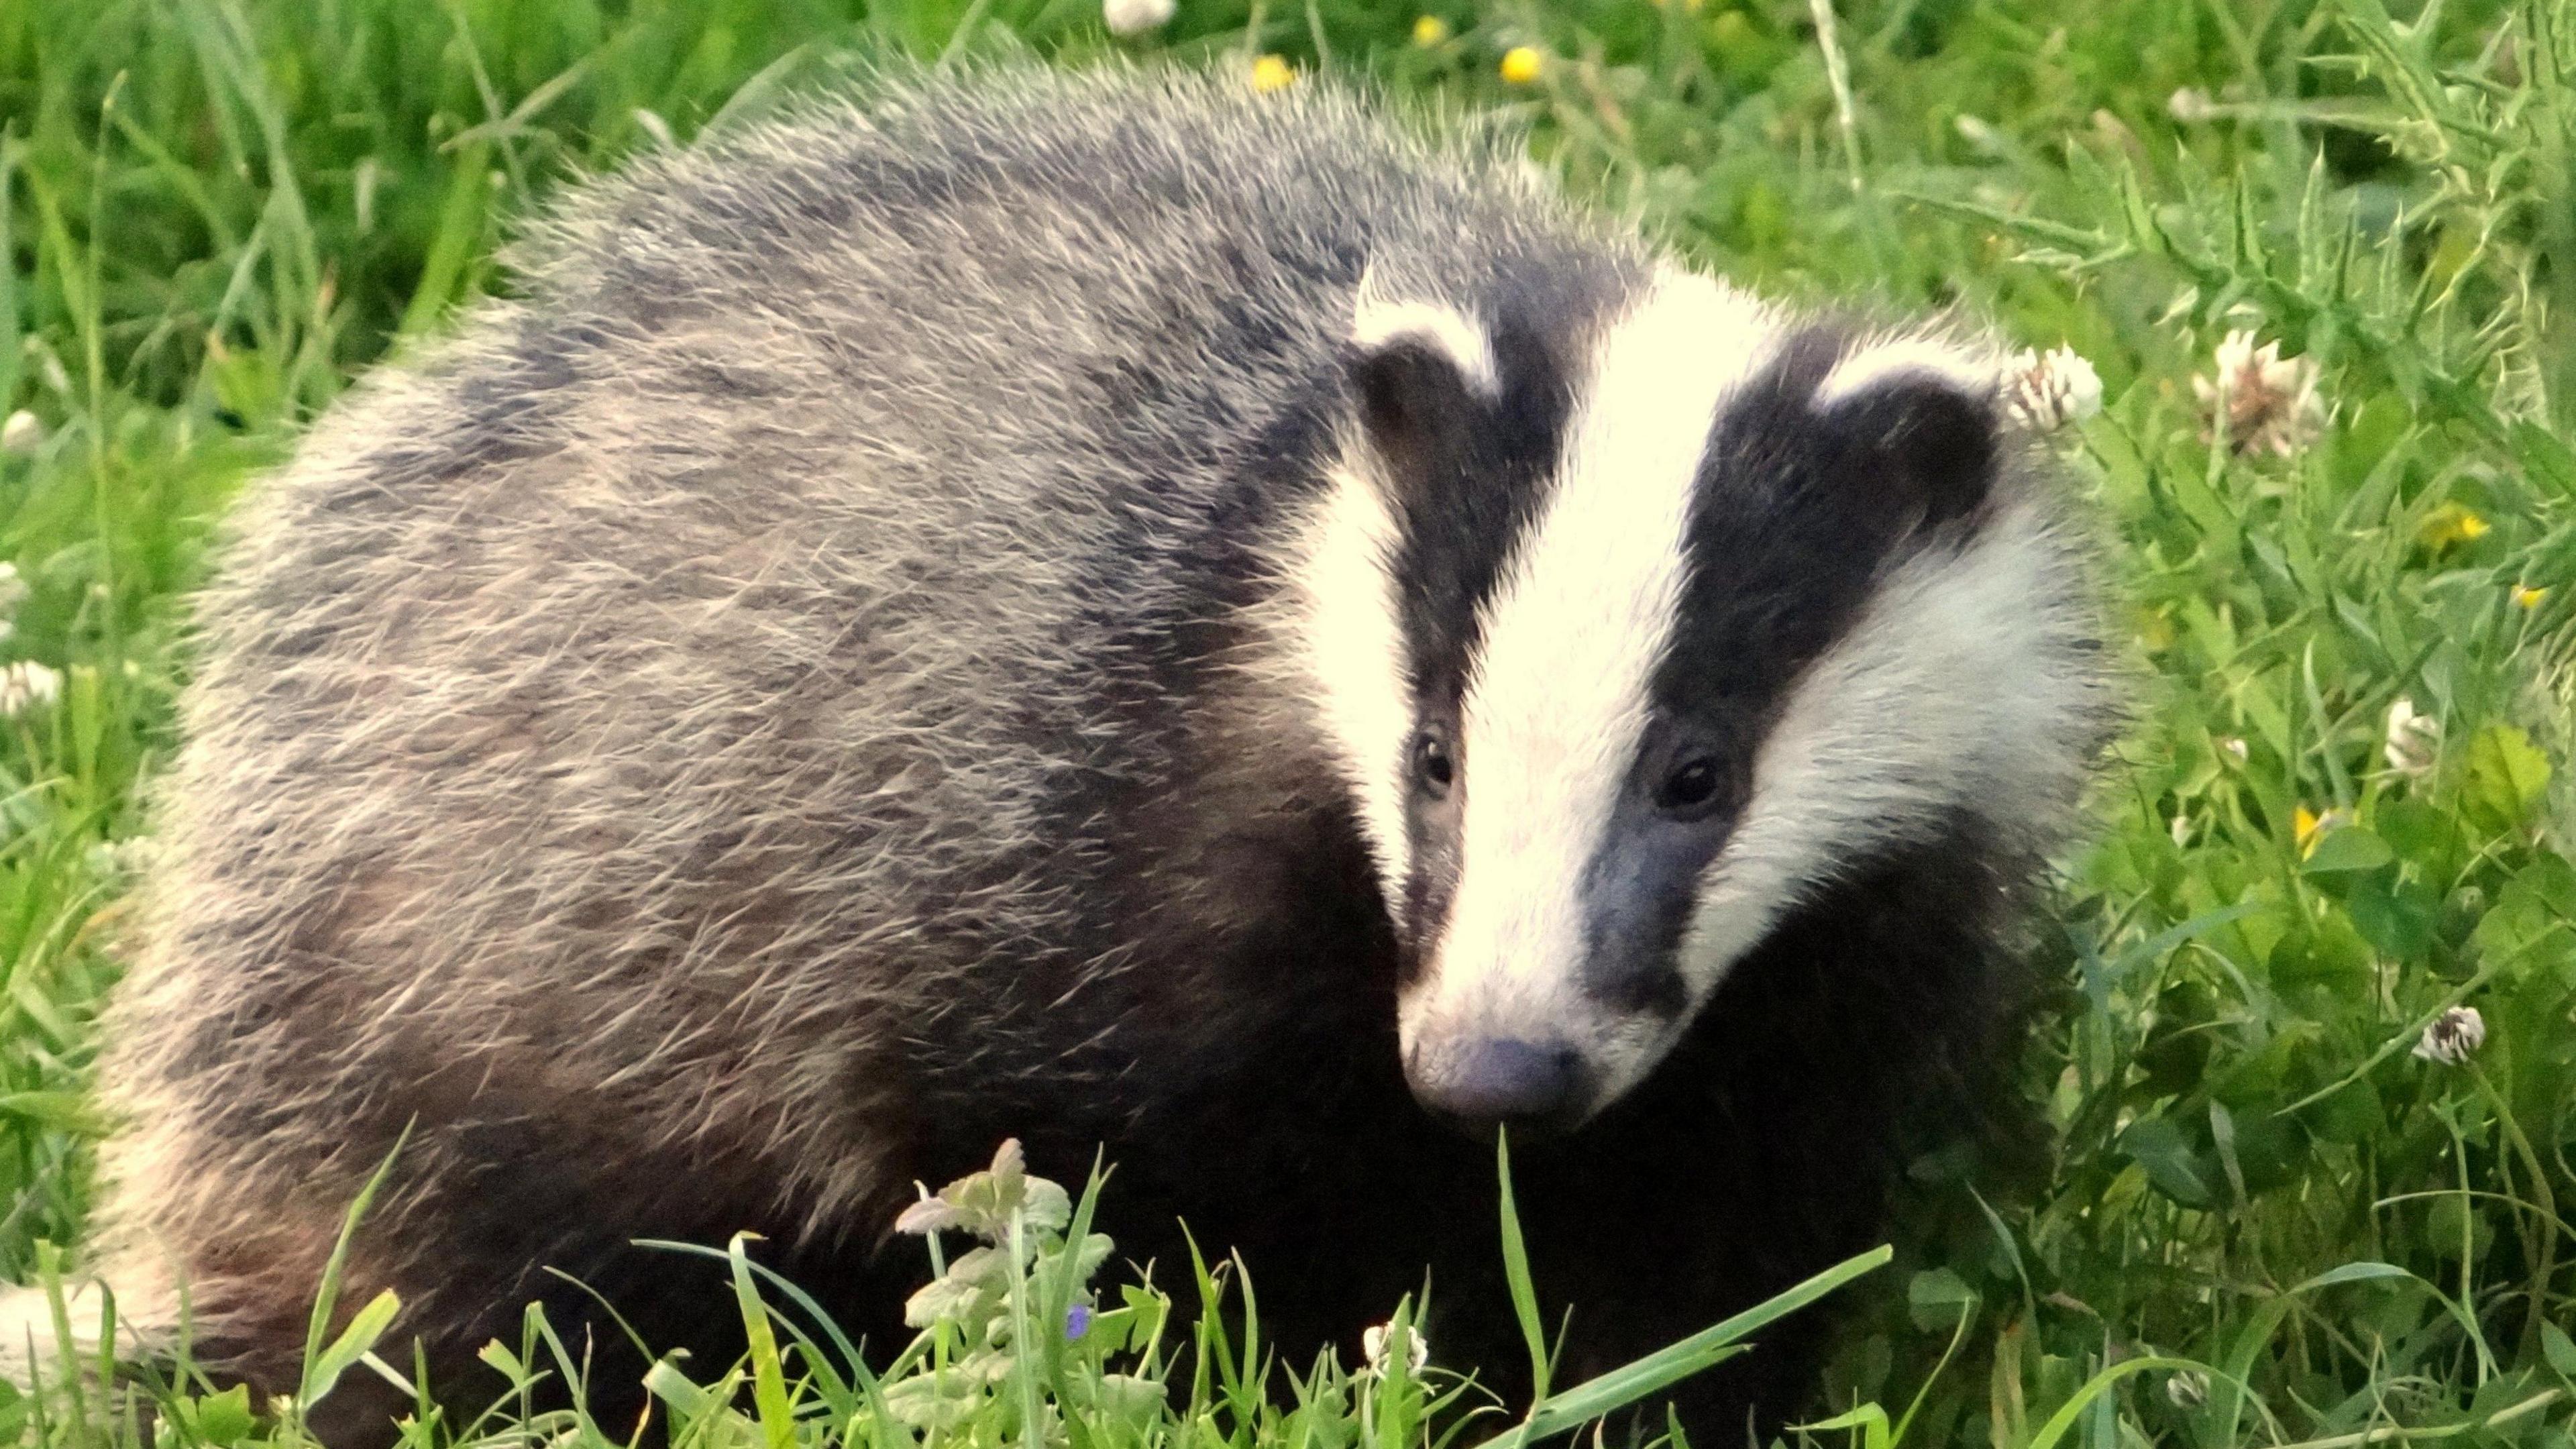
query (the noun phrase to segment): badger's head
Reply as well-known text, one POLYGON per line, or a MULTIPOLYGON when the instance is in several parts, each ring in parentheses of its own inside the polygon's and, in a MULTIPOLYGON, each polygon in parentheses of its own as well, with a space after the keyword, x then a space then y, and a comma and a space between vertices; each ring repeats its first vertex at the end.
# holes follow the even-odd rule
POLYGON ((1980 825, 1986 838, 2025 842, 2075 794, 2103 705, 2085 573, 1999 409, 1997 362, 1971 345, 1783 317, 1710 279, 1671 269, 1591 310, 1362 295, 1350 346, 1351 434, 1298 566, 1308 664, 1404 949, 1399 1005, 1404 1071, 1423 1104, 1467 1124, 1578 1125, 1640 1083, 1693 1023, 1726 973, 1794 911, 1858 869, 1980 825))

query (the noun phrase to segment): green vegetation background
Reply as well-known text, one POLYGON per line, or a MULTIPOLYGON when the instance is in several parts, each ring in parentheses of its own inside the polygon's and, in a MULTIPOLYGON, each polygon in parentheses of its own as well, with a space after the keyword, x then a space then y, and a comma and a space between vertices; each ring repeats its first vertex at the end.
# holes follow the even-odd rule
MULTIPOLYGON (((1778 293, 1963 308, 2037 348, 2069 342, 2101 372, 2109 405, 2063 442, 2108 520, 2140 706, 2094 801, 2099 842, 2071 856, 2037 946, 2056 975, 2025 1077, 2059 1136, 2018 1182, 1922 1163, 1899 1247, 1834 1370, 1834 1405, 1886 1404, 1821 1437, 2039 1449, 2073 1434, 2088 1444, 2575 1444, 2576 889, 2567 767, 2576 595, 2576 16, 2557 0, 2437 0, 2393 17, 2378 0, 1587 0, 1564 3, 1190 0, 1152 37, 1113 41, 1089 0, 22 0, 0 11, 0 413, 0 552, 17 570, 0 703, 0 1274, 28 1276, 44 1243, 78 1243, 93 1120, 81 1089, 125 876, 149 856, 140 788, 169 747, 169 701, 185 671, 180 602, 223 504, 362 368, 506 281, 494 249, 567 176, 676 139, 826 72, 836 53, 1025 46, 1068 60, 1120 49, 1255 71, 1258 57, 1374 74, 1392 89, 1521 113, 1552 166, 1725 273, 1778 293), (2238 328, 2313 366, 2327 426, 2287 455, 2213 434, 2191 381, 2238 328), (2485 1042, 2457 1065, 2412 1054, 2425 1026, 2455 1004, 2478 1011, 2485 1042), (2390 732, 2398 701, 2430 724, 2390 732)), ((1407 1374, 1318 1379, 1304 1420, 1234 1402, 1205 1373, 1165 1411, 1133 1420, 1138 1441, 1396 1443, 1424 1431, 1370 1398, 1407 1374)), ((873 1435, 772 1365, 737 1412, 666 1383, 674 1420, 712 1441, 873 1435)), ((0 1403, 0 1429, 42 1442, 134 1442, 135 1417, 71 1383, 0 1403)), ((182 1384, 168 1435, 213 1444, 280 1432, 182 1384)), ((979 1442, 1030 1421, 1025 1402, 936 1432, 979 1442)), ((503 1415, 476 1432, 533 1441, 561 1427, 503 1415)))

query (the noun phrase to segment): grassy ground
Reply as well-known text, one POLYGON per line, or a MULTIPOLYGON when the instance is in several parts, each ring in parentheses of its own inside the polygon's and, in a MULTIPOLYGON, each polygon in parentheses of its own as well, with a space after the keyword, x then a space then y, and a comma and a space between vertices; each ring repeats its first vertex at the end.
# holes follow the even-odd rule
MULTIPOLYGON (((1549 162, 1714 266, 1775 291, 1966 306, 2037 347, 2071 341, 2107 383, 2108 407, 2065 444, 2113 528, 2142 707, 2098 793, 2099 844, 2071 858, 2041 948, 2062 971, 2025 1074, 2060 1138, 2027 1182, 1964 1181, 1953 1163, 1923 1163, 1901 1244, 1835 1368, 1836 1443, 1953 1446, 2504 1444, 2576 1443, 2576 888, 2567 764, 2576 598, 2576 20, 2559 1, 2436 0, 2399 20, 2369 0, 1651 0, 1202 3, 1142 42, 1111 41, 1089 0, 34 0, 0 10, 0 413, 0 551, 12 563, 0 703, 0 1272, 25 1276, 78 1237, 85 1196, 83 1069, 122 877, 149 851, 136 791, 166 746, 181 591, 221 504, 361 367, 494 285, 493 246, 560 180, 789 88, 852 48, 1023 44, 1070 59, 1112 48, 1171 52, 1285 80, 1321 64, 1528 116, 1549 162), (2299 361, 2231 384, 2223 428, 2194 384, 2237 328, 2299 361), (2478 1011, 2484 1041, 2447 1062, 2414 1051, 2452 1006, 2478 1011), (2302 427, 2297 395, 2312 377, 2323 428, 2302 427)), ((996 1441, 1036 1418, 1085 1445, 1420 1443, 1425 1389, 1409 1371, 1293 1370, 1303 1407, 1255 1408, 1253 1343, 1204 1354, 1171 1405, 1134 1387, 1213 1323, 1044 1255, 1031 1270, 955 1284, 945 1324, 880 1391, 828 1346, 664 1373, 657 1390, 683 1438, 782 1446, 794 1439, 996 1441), (946 1399, 931 1365, 997 1364, 991 1388, 946 1399), (1043 1356, 980 1340, 988 1309, 1024 1326, 1043 1356), (1068 1348, 1050 1315, 1094 1314, 1068 1348)), ((51 1443, 132 1443, 138 1419, 94 1382, 0 1400, 0 1433, 51 1443)), ((163 1432, 214 1445, 296 1433, 182 1384, 163 1432)), ((602 1430, 504 1410, 460 1437, 595 1439, 602 1430)), ((1055 1245, 1053 1199, 1021 1204, 1023 1239, 1055 1245)), ((535 1332, 500 1357, 533 1373, 561 1369, 535 1332)), ((348 1363, 325 1348, 308 1395, 348 1363)))

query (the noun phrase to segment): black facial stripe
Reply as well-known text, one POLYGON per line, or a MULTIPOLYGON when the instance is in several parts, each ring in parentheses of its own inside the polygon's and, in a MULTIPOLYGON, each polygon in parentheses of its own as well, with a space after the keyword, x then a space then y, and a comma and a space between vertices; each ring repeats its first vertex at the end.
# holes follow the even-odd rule
POLYGON ((1379 461, 1398 475, 1388 479, 1398 538, 1391 563, 1416 723, 1447 730, 1456 777, 1443 800, 1428 800, 1411 779, 1409 739, 1404 757, 1385 762, 1405 778, 1409 869, 1398 906, 1404 980, 1416 979, 1439 946, 1459 884, 1459 827, 1476 775, 1470 743, 1459 738, 1457 713, 1481 631, 1480 614, 1542 508, 1549 481, 1558 469, 1574 401, 1577 369, 1599 320, 1623 291, 1624 279, 1612 263, 1570 252, 1503 265, 1483 278, 1470 310, 1483 325, 1499 388, 1495 397, 1456 387, 1441 402, 1447 414, 1426 418, 1404 406, 1403 388, 1431 383, 1421 372, 1363 379, 1363 417, 1394 432, 1379 461), (1381 396, 1367 394, 1370 382, 1383 382, 1381 396))
POLYGON ((1418 700, 1454 700, 1478 641, 1478 614, 1539 511, 1546 484, 1556 467, 1572 402, 1559 360, 1525 328, 1507 324, 1496 328, 1491 347, 1503 387, 1499 399, 1472 398, 1473 423, 1450 434, 1441 453, 1416 459, 1417 477, 1401 480, 1396 520, 1400 539, 1394 564, 1411 687, 1418 700))
POLYGON ((1480 610, 1536 514, 1556 457, 1570 406, 1555 358, 1525 330, 1504 325, 1489 340, 1502 384, 1499 399, 1458 390, 1445 405, 1464 414, 1413 426, 1405 446, 1381 460, 1404 475, 1390 479, 1399 538, 1393 567, 1416 724, 1446 731, 1455 775, 1443 801, 1426 799, 1412 773, 1413 738, 1385 767, 1398 772, 1409 801, 1406 819, 1410 867, 1400 902, 1403 980, 1419 976, 1445 926, 1458 883, 1458 827, 1473 769, 1456 729, 1457 707, 1478 636, 1480 610))
POLYGON ((1994 469, 1990 404, 1939 380, 1894 376, 1821 408, 1815 391, 1852 345, 1847 330, 1815 325, 1785 338, 1780 355, 1727 404, 1702 455, 1685 545, 1691 569, 1679 618, 1650 683, 1653 718, 1585 877, 1584 989, 1608 1008, 1675 1017, 1688 1008, 1688 992, 1675 963, 1696 905, 1699 878, 1721 849, 1750 784, 1754 755, 1800 675, 1853 626, 1878 579, 1903 556, 1974 524, 1994 469), (1654 807, 1656 788, 1677 759, 1714 760, 1729 793, 1703 823, 1679 822, 1654 807))
POLYGON ((1411 689, 1426 708, 1454 705, 1479 641, 1479 614, 1543 504, 1547 484, 1559 465, 1582 368, 1599 324, 1640 282, 1619 261, 1582 249, 1539 251, 1493 262, 1480 277, 1465 280, 1469 309, 1483 323, 1500 390, 1498 398, 1468 397, 1466 425, 1441 431, 1439 448, 1414 459, 1413 477, 1398 479, 1396 575, 1411 689))
POLYGON ((1581 985, 1590 997, 1615 1011, 1677 1019, 1689 1006, 1687 985, 1678 967, 1678 954, 1697 904, 1697 880, 1724 842, 1742 796, 1741 781, 1731 768, 1720 787, 1719 804, 1712 816, 1676 826, 1654 802, 1654 782, 1677 758, 1700 754, 1707 733, 1671 731, 1659 722, 1648 729, 1649 737, 1585 869, 1580 888, 1583 907, 1581 985))
POLYGON ((1399 981, 1408 984, 1420 976, 1445 929, 1460 878, 1459 837, 1452 818, 1430 823, 1418 809, 1408 816, 1410 866, 1400 907, 1399 981))
POLYGON ((1695 893, 1689 878, 1657 879, 1667 873, 1646 865, 1645 873, 1624 879, 1596 874, 1587 884, 1584 952, 1579 979, 1586 996, 1621 1014, 1645 1013, 1669 1021, 1680 1017, 1689 1007, 1688 987, 1678 965, 1678 954, 1689 923, 1695 893))
POLYGON ((1912 425, 1925 417, 1971 429, 1987 426, 1985 403, 1960 399, 1942 383, 1892 378, 1826 410, 1816 406, 1815 391, 1851 343, 1847 330, 1818 324, 1788 338, 1778 359, 1731 402, 1713 431, 1698 480, 1686 546, 1692 570, 1681 614, 1650 689, 1657 710, 1682 718, 1715 718, 1758 734, 1805 668, 1851 628, 1879 577, 1938 526, 1952 494, 1982 496, 1993 459, 1943 431, 1912 425), (1936 441, 1945 451, 1935 466, 1973 470, 1965 482, 1944 477, 1938 502, 1916 476, 1918 459, 1908 452, 1936 441))

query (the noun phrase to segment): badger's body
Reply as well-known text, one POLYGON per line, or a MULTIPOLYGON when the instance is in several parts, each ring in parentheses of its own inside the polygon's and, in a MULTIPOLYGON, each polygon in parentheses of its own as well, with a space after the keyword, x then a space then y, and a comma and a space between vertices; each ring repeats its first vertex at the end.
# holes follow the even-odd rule
MULTIPOLYGON (((186 1280, 198 1353, 267 1388, 291 1387, 312 1291, 349 1199, 409 1126, 409 1140, 350 1260, 342 1303, 396 1287, 438 1379, 471 1394, 472 1353, 534 1295, 586 1312, 547 1265, 597 1286, 656 1341, 722 1349, 728 1309, 709 1278, 628 1241, 764 1232, 782 1264, 883 1345, 922 1264, 887 1234, 902 1203, 1022 1136, 1037 1168, 1078 1180, 1098 1147, 1117 1165, 1103 1219, 1132 1258, 1187 1261, 1175 1220, 1250 1262, 1265 1328, 1296 1350, 1354 1338, 1431 1273, 1438 1356, 1505 1382, 1518 1358, 1495 1247, 1491 1148, 1439 1118, 1520 1121, 1520 1194, 1543 1294, 1575 1306, 1567 1380, 1652 1348, 1871 1241, 1905 1121, 1996 1046, 2011 995, 2004 911, 2075 785, 2101 711, 2082 573, 1973 349, 1772 313, 1558 201, 1498 145, 1416 141, 1324 86, 1261 97, 1203 78, 1004 73, 889 81, 595 185, 541 230, 518 302, 488 305, 462 338, 372 377, 235 519, 162 807, 166 847, 101 1074, 125 1125, 106 1151, 105 1269, 130 1313, 169 1314, 186 1280)), ((1697 1393, 1713 1418, 1794 1404, 1806 1366, 1786 1341, 1697 1393)))

